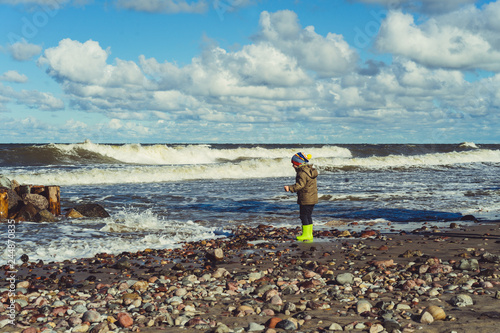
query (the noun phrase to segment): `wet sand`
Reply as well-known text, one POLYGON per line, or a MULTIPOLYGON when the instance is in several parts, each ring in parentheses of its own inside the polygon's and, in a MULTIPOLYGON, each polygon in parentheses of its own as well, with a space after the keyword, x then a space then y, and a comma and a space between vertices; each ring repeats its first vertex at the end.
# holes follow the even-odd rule
MULTIPOLYGON (((9 291, 3 288, 0 310, 0 331, 32 333, 42 331, 102 332, 111 331, 174 332, 245 332, 253 329, 257 332, 327 332, 341 329, 364 332, 500 332, 500 222, 495 221, 451 228, 443 224, 443 228, 384 234, 372 230, 341 232, 333 228, 315 232, 314 243, 300 243, 294 240, 299 230, 262 225, 257 228, 238 227, 233 237, 183 244, 182 248, 171 250, 145 250, 137 253, 99 254, 92 258, 71 260, 60 263, 27 262, 19 266, 16 275, 16 293, 15 324, 9 323, 9 291), (429 306, 438 306, 431 309, 436 318, 424 314, 429 306), (438 312, 445 312, 442 318, 438 317, 438 312)), ((7 279, 2 279, 1 286, 8 289, 7 279)))

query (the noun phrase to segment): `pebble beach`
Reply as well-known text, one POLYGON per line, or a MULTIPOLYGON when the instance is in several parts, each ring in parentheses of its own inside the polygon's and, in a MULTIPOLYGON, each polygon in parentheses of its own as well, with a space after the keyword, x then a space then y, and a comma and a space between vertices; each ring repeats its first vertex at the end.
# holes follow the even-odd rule
MULTIPOLYGON (((9 297, 13 280, 1 279, 0 331, 29 333, 44 332, 265 332, 328 332, 343 331, 376 332, 500 332, 500 277, 500 234, 498 220, 471 224, 454 223, 440 228, 420 228, 411 232, 402 231, 384 234, 369 228, 359 231, 324 229, 314 233, 314 243, 301 243, 294 240, 300 228, 275 227, 263 224, 253 227, 238 226, 228 238, 187 242, 177 249, 146 249, 140 252, 115 254, 100 253, 91 258, 66 260, 61 262, 30 261, 29 257, 24 257, 15 274, 15 297, 9 297)), ((9 265, 3 267, 5 277, 9 276, 9 265)))

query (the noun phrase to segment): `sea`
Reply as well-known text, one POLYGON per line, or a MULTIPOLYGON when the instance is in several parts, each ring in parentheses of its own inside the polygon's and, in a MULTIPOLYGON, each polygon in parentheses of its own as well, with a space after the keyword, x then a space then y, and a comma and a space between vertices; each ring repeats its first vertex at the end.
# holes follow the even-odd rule
POLYGON ((467 142, 450 144, 105 144, 87 141, 74 144, 0 144, 0 174, 21 184, 44 185, 59 185, 61 189, 61 205, 63 212, 81 203, 98 203, 110 213, 110 218, 92 218, 70 219, 61 216, 59 222, 47 223, 23 222, 15 225, 14 254, 8 247, 9 232, 7 223, 1 224, 2 236, 1 263, 15 255, 17 261, 25 253, 32 261, 57 262, 79 258, 87 258, 99 253, 118 253, 181 247, 184 242, 229 237, 239 226, 256 227, 261 224, 279 227, 300 227, 296 194, 284 192, 284 185, 294 185, 295 173, 289 160, 297 151, 312 155, 311 162, 319 172, 318 182, 319 200, 313 214, 315 230, 332 229, 374 228, 387 233, 420 228, 447 228, 451 222, 467 223, 461 220, 464 215, 472 215, 481 221, 499 222, 500 216, 500 144, 482 144, 467 142))

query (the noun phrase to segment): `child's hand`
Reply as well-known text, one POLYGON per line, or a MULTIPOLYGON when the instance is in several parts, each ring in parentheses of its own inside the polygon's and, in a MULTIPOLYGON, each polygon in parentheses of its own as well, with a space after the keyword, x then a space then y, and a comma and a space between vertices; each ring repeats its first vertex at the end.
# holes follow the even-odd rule
POLYGON ((285 185, 284 188, 286 192, 289 192, 289 186, 285 185))

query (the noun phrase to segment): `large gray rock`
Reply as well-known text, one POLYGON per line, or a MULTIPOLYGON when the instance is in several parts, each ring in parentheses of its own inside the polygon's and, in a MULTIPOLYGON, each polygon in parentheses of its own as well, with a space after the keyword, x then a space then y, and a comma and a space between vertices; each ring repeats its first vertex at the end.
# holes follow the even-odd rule
POLYGON ((19 206, 20 208, 20 202, 22 203, 23 200, 22 199, 15 191, 9 188, 7 190, 8 194, 8 198, 9 202, 8 206, 9 212, 12 211, 16 210, 19 206))
POLYGON ((23 221, 34 221, 34 219, 39 210, 31 203, 29 203, 21 207, 21 208, 18 213, 16 218, 17 218, 23 221))
POLYGON ((57 220, 57 218, 49 211, 45 209, 40 211, 35 215, 34 220, 36 222, 56 222, 57 220))
POLYGON ((44 196, 37 194, 27 193, 22 196, 24 203, 26 204, 30 203, 39 210, 43 210, 48 208, 49 204, 48 200, 44 196))
POLYGON ((109 213, 100 205, 98 204, 84 204, 74 207, 74 211, 75 210, 81 214, 86 217, 94 217, 103 218, 110 217, 109 213))

